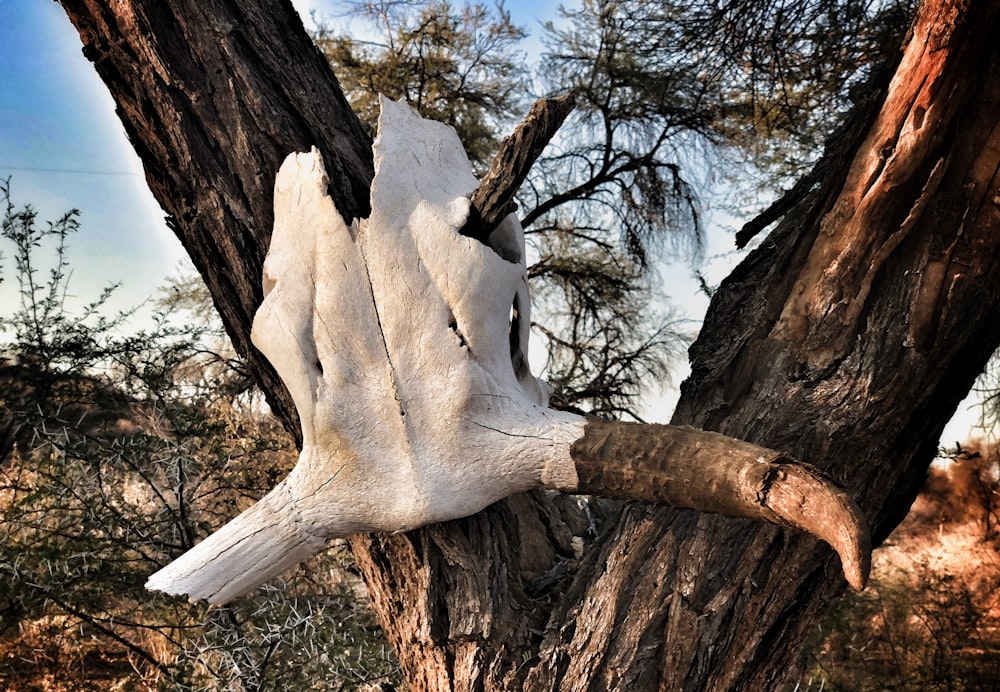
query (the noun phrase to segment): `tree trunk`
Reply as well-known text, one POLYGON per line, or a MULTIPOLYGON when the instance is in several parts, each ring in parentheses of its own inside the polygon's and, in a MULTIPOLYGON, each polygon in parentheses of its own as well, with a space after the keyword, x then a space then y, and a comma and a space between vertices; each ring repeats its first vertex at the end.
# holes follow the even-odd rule
MULTIPOLYGON (((998 68, 997 3, 925 2, 898 69, 868 118, 855 123, 829 155, 845 161, 727 279, 715 296, 698 341, 690 350, 692 370, 672 422, 713 430, 786 452, 820 466, 851 490, 871 520, 877 544, 901 521, 922 483, 943 427, 1000 341, 998 255, 1000 156, 1000 72, 998 68)), ((796 647, 841 586, 835 568, 813 540, 764 526, 632 506, 598 546, 595 575, 581 575, 572 631, 548 633, 544 656, 569 667, 561 685, 578 690, 592 684, 623 689, 774 689, 792 664, 796 647)), ((542 687, 546 671, 531 679, 542 687)))
POLYGON ((69 0, 61 3, 82 36, 84 51, 113 95, 121 121, 145 168, 147 182, 206 284, 237 351, 246 358, 275 412, 300 443, 294 405, 269 363, 252 347, 249 336, 251 321, 262 298, 261 275, 273 220, 273 182, 285 155, 317 146, 325 158, 335 204, 347 220, 369 213, 368 188, 373 175, 371 146, 321 53, 308 38, 290 2, 198 2, 103 2, 99 0, 69 0))
MULTIPOLYGON (((1000 180, 998 4, 926 0, 893 80, 829 155, 840 162, 730 276, 715 296, 700 337, 691 350, 692 371, 672 422, 719 431, 809 461, 852 489, 881 539, 902 519, 923 479, 943 427, 1000 341, 1000 180)), ((370 589, 376 611, 399 656, 410 689, 774 689, 788 670, 800 641, 844 583, 830 551, 809 537, 776 528, 642 504, 599 503, 605 514, 600 536, 579 543, 589 527, 576 524, 573 501, 536 492, 512 497, 472 517, 403 534, 356 535, 350 542, 370 589)), ((270 233, 273 178, 285 154, 317 144, 328 164, 333 198, 346 217, 366 214, 371 162, 368 145, 320 54, 315 50, 289 3, 125 0, 108 7, 93 0, 59 0, 81 33, 85 49, 113 93, 129 135, 143 159, 150 185, 207 283, 237 348, 249 358, 278 415, 297 432, 290 400, 268 365, 249 345, 249 324, 261 298, 261 268, 270 233)))

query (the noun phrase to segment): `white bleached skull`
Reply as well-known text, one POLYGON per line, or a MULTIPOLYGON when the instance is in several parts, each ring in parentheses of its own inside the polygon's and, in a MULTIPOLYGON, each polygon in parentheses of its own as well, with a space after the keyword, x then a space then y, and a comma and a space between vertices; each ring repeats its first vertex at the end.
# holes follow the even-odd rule
POLYGON ((515 217, 508 217, 489 239, 496 250, 459 233, 470 211, 467 196, 477 184, 454 129, 422 119, 406 104, 384 100, 374 149, 376 173, 371 190, 371 218, 346 226, 326 192, 328 182, 319 151, 289 155, 278 174, 275 189, 275 226, 265 264, 263 301, 253 322, 252 339, 274 366, 293 397, 302 425, 303 448, 295 469, 262 500, 149 580, 148 587, 223 603, 321 550, 331 538, 362 531, 396 531, 469 515, 510 494, 538 486, 575 488, 576 476, 568 446, 583 434, 583 418, 546 409, 547 389, 527 370, 528 300, 522 231, 515 217))

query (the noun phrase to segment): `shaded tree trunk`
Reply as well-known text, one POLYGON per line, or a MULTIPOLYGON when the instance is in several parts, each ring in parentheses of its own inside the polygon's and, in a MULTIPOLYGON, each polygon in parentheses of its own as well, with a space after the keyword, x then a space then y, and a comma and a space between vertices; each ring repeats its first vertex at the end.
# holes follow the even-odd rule
MULTIPOLYGON (((842 163, 813 188, 719 289, 691 357, 693 367, 672 422, 715 430, 787 453, 823 468, 854 492, 881 539, 903 518, 924 477, 940 432, 1000 339, 1000 180, 1000 80, 997 3, 927 0, 895 74, 828 155, 842 163)), ((830 551, 810 538, 777 528, 639 504, 605 504, 601 535, 574 542, 585 531, 567 499, 532 492, 498 503, 476 516, 404 534, 355 536, 350 542, 411 689, 774 689, 785 674, 803 637, 844 583, 830 551)), ((286 153, 318 144, 331 172, 331 193, 344 216, 365 215, 372 162, 367 144, 324 60, 313 46, 289 3, 124 0, 109 7, 94 0, 60 0, 114 97, 129 135, 143 159, 150 185, 207 283, 237 348, 248 357, 278 415, 297 432, 290 400, 270 368, 249 344, 250 321, 261 297, 261 267, 270 232, 273 177, 286 153)))

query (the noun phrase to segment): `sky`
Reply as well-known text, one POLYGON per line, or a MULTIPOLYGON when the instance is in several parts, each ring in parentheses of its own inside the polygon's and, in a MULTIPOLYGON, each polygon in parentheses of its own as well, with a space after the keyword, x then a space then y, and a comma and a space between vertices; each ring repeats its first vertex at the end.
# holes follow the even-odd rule
MULTIPOLYGON (((141 166, 114 111, 114 103, 90 63, 83 56, 79 38, 60 6, 53 0, 0 0, 0 178, 9 178, 13 202, 17 206, 32 204, 42 220, 54 220, 73 207, 81 211, 81 231, 69 241, 73 292, 84 302, 94 299, 107 284, 122 283, 110 305, 115 309, 129 309, 150 297, 171 276, 177 274, 186 254, 166 226, 164 214, 145 185, 141 166)), ((662 267, 666 295, 692 320, 692 333, 708 306, 687 266, 682 262, 662 267)), ((506 4, 515 22, 529 31, 527 50, 537 50, 540 23, 556 18, 559 0, 517 0, 506 4)), ((732 266, 731 235, 717 223, 709 228, 708 264, 704 269, 710 283, 718 283, 732 266)), ((308 28, 313 12, 320 19, 337 17, 341 6, 336 0, 292 0, 308 28)), ((0 307, 6 312, 18 296, 8 261, 1 261, 0 307)), ((677 391, 669 391, 651 402, 655 420, 666 421, 677 391)), ((946 432, 944 440, 964 440, 972 416, 966 412, 946 432)), ((677 385, 684 375, 683 367, 675 376, 677 385)))
MULTIPOLYGON (((145 184, 141 166, 114 111, 114 103, 89 61, 83 57, 79 37, 60 6, 53 0, 0 0, 0 178, 10 178, 14 205, 32 204, 42 220, 54 220, 72 208, 81 210, 81 232, 69 242, 74 266, 73 288, 82 297, 94 297, 107 283, 122 282, 114 302, 116 308, 127 308, 151 295, 176 270, 186 254, 165 225, 164 215, 145 184)), ((519 0, 508 5, 517 20, 536 36, 539 22, 555 14, 556 0, 519 0)), ((313 26, 311 16, 332 19, 343 12, 336 0, 293 0, 307 26, 313 26)), ((0 284, 0 302, 17 299, 12 276, 0 284)))
MULTIPOLYGON (((120 301, 141 302, 183 257, 183 250, 166 228, 164 215, 146 187, 140 165, 114 112, 113 102, 90 63, 82 56, 80 40, 59 5, 51 0, 0 0, 0 177, 10 178, 11 198, 17 207, 30 203, 44 220, 53 220, 72 208, 80 209, 82 230, 70 243, 75 271, 73 285, 80 296, 95 297, 103 285, 121 280, 120 301)), ((13 278, 4 264, 5 281, 0 287, 0 300, 12 300, 13 278)))

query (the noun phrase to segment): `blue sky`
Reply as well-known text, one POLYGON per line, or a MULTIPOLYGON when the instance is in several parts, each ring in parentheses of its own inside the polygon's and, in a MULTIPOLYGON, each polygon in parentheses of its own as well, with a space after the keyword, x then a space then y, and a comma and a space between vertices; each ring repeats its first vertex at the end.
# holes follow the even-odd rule
MULTIPOLYGON (((163 214, 146 188, 140 165, 114 112, 113 102, 88 61, 82 55, 79 38, 59 5, 51 0, 0 0, 0 177, 10 177, 14 204, 32 204, 43 219, 53 219, 72 208, 81 209, 82 230, 71 242, 75 292, 84 298, 93 298, 106 283, 122 281, 119 308, 142 301, 184 256, 180 245, 166 229, 163 214)), ((0 287, 0 301, 14 300, 11 271, 5 264, 5 282, 0 287)))
MULTIPOLYGON (((141 166, 114 111, 113 101, 89 62, 83 57, 79 38, 60 6, 52 0, 0 0, 0 177, 10 177, 13 201, 17 206, 30 203, 44 220, 54 219, 73 207, 81 210, 81 231, 71 241, 71 257, 75 271, 72 288, 82 298, 93 298, 108 282, 123 282, 114 306, 121 308, 131 306, 151 295, 185 256, 182 247, 165 226, 164 215, 146 187, 141 166)), ((536 35, 539 22, 555 14, 557 0, 521 1, 509 4, 516 20, 536 35)), ((340 5, 334 0, 294 0, 308 26, 311 10, 321 18, 337 16, 340 5)), ((4 268, 6 278, 0 286, 0 305, 16 298, 9 267, 4 268)))

